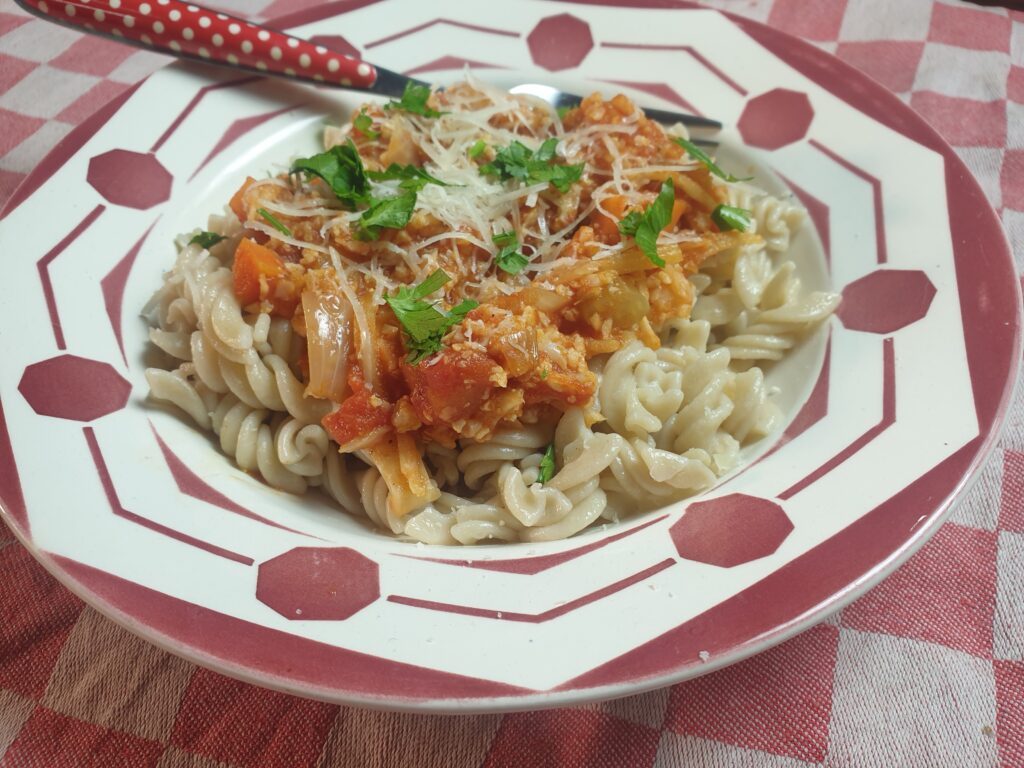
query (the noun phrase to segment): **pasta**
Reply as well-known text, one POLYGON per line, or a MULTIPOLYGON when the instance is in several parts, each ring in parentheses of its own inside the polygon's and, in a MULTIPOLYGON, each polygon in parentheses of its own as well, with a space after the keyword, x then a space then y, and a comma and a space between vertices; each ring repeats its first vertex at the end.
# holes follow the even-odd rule
POLYGON ((317 488, 342 509, 391 534, 435 545, 556 540, 707 489, 740 462, 742 449, 775 431, 783 419, 764 373, 837 308, 838 295, 805 290, 787 251, 805 216, 800 206, 729 178, 679 131, 651 123, 627 98, 591 96, 564 115, 526 97, 512 96, 471 78, 440 93, 411 87, 399 102, 365 105, 348 124, 325 131, 325 152, 295 161, 289 174, 262 180, 247 179, 222 215, 211 216, 206 229, 179 238, 178 259, 145 309, 152 343, 166 355, 166 364, 145 371, 152 398, 174 406, 216 437, 224 454, 277 489, 298 494, 317 488))

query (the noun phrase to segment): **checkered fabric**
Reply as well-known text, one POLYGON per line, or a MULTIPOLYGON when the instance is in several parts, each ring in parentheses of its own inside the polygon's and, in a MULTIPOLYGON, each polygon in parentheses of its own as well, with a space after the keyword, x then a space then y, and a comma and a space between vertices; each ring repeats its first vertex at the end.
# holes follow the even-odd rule
MULTIPOLYGON (((48 576, 0 526, 0 766, 158 766, 162 768, 348 766, 801 766, 1024 766, 1024 395, 1020 391, 994 456, 947 523, 921 551, 882 584, 827 622, 763 654, 705 677, 646 695, 586 707, 499 716, 430 717, 372 712, 304 700, 227 679, 157 649, 96 614, 48 576)), ((1024 270, 1024 13, 943 0, 708 0, 708 4, 755 18, 815 42, 879 80, 930 121, 959 152, 982 184, 1011 238, 1019 268, 1024 270)), ((55 144, 98 107, 166 62, 164 58, 61 29, 26 16, 9 0, 0 0, 0 203, 55 144)), ((309 0, 232 0, 215 6, 262 19, 315 4, 309 0)))

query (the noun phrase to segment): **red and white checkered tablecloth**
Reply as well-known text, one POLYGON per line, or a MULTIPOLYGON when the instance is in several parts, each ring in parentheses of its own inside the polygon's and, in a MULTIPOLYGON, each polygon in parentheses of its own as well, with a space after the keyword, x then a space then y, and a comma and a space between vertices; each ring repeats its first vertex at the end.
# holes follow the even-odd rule
MULTIPOLYGON (((1014 402, 1005 434, 978 482, 931 541, 893 576, 841 613, 779 647, 722 671, 654 693, 588 707, 501 716, 432 717, 371 712, 309 701, 238 683, 167 654, 115 626, 55 583, 0 524, 0 766, 247 766, 608 766, 1017 766, 1024 766, 1024 389, 1014 402)), ((1010 236, 1019 268, 1024 269, 1024 12, 982 8, 954 0, 707 0, 708 5, 744 14, 810 40, 881 81, 937 127, 975 173, 1010 236)), ((0 207, 23 177, 74 127, 111 98, 167 62, 164 58, 58 28, 23 14, 11 0, 0 0, 0 207)), ((240 15, 266 18, 316 4, 308 0, 223 0, 210 4, 240 15)))

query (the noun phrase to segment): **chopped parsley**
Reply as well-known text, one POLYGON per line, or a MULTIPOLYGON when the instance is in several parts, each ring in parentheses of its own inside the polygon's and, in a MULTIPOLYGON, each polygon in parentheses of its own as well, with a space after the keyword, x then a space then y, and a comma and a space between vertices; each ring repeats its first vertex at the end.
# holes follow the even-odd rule
POLYGON ((656 199, 643 213, 632 211, 619 222, 619 229, 622 234, 634 237, 637 244, 650 261, 659 267, 665 267, 665 262, 657 253, 657 237, 670 221, 675 197, 674 183, 671 178, 666 178, 656 199))
POLYGON ((369 183, 360 156, 353 142, 349 139, 346 144, 335 146, 327 151, 308 158, 299 159, 293 162, 290 172, 311 174, 319 177, 327 183, 337 197, 351 209, 369 203, 369 183))
POLYGON ((539 375, 541 380, 546 380, 549 374, 548 370, 549 369, 545 368, 541 370, 539 375))
POLYGON ((690 156, 704 165, 714 175, 728 182, 733 182, 750 181, 754 177, 739 178, 724 172, 704 151, 688 140, 681 138, 675 138, 674 142, 683 147, 690 156))
POLYGON ((189 240, 189 245, 198 245, 202 248, 209 249, 218 243, 226 239, 226 237, 209 231, 200 231, 189 240))
POLYGON ((291 238, 291 231, 272 214, 264 208, 258 208, 257 213, 269 223, 272 227, 286 236, 291 238))
POLYGON ((476 158, 486 150, 487 144, 483 139, 479 139, 471 146, 467 152, 468 157, 472 159, 476 158))
POLYGON ((564 121, 569 112, 578 107, 580 105, 578 104, 573 104, 560 106, 555 109, 558 115, 560 120, 564 121))
POLYGON ((422 168, 411 165, 401 165, 393 163, 384 171, 367 171, 367 177, 375 181, 400 180, 400 188, 411 191, 418 191, 428 184, 435 184, 441 186, 448 186, 448 184, 434 177, 422 168))
POLYGON ((416 287, 400 287, 394 296, 384 296, 406 334, 406 346, 409 353, 408 362, 415 365, 427 357, 441 350, 443 337, 473 309, 479 305, 475 300, 465 299, 446 313, 436 307, 436 303, 425 301, 426 297, 438 290, 451 279, 443 270, 437 269, 416 287))
POLYGON ((383 107, 387 110, 399 110, 432 118, 440 117, 443 113, 428 107, 427 102, 431 94, 430 87, 423 85, 419 85, 409 80, 406 84, 402 97, 399 101, 390 101, 383 107))
POLYGON ((521 253, 518 239, 515 230, 510 231, 492 236, 493 242, 501 248, 495 256, 494 260, 497 267, 510 274, 518 274, 528 265, 529 259, 521 253))
POLYGON ((567 192, 571 184, 580 180, 584 164, 570 165, 557 164, 553 162, 558 141, 556 138, 549 138, 535 151, 518 141, 513 141, 509 146, 498 149, 494 161, 480 166, 479 171, 482 175, 495 176, 503 180, 516 179, 528 185, 544 182, 549 182, 563 193, 567 192))
POLYGON ((357 130, 369 139, 376 139, 380 136, 380 132, 373 130, 373 120, 366 112, 364 108, 354 120, 353 124, 356 130, 357 130))
POLYGON ((555 447, 552 442, 547 448, 540 462, 537 483, 545 484, 551 480, 555 473, 555 447))
POLYGON ((415 191, 408 191, 395 197, 385 198, 374 198, 369 207, 359 219, 359 229, 356 234, 359 239, 366 240, 379 240, 381 228, 392 228, 399 229, 405 227, 411 218, 416 202, 417 196, 415 191))
POLYGON ((751 211, 742 208, 721 204, 716 207, 712 213, 712 219, 721 231, 735 230, 740 231, 745 231, 750 227, 751 221, 751 211))

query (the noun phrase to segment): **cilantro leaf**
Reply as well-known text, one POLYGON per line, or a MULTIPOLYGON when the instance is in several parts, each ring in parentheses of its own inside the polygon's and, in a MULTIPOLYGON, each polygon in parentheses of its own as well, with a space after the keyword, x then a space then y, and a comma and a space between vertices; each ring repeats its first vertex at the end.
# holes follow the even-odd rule
POLYGON ((369 186, 361 158, 353 142, 349 139, 346 144, 334 146, 329 150, 311 157, 298 159, 292 165, 290 173, 304 173, 318 176, 326 182, 338 198, 350 208, 369 202, 369 186))
POLYGON ((670 221, 675 198, 674 183, 670 177, 664 180, 656 200, 642 213, 632 212, 618 222, 620 233, 633 236, 637 244, 652 263, 659 267, 665 267, 665 261, 657 254, 657 237, 670 221))
POLYGON ((549 182, 563 193, 567 192, 571 184, 579 180, 583 170, 583 164, 571 165, 554 164, 555 152, 558 142, 556 138, 549 138, 535 151, 518 141, 514 141, 508 146, 497 149, 495 160, 479 167, 481 175, 496 176, 502 180, 516 179, 526 184, 549 182))
POLYGON ((373 130, 373 120, 366 112, 364 108, 354 120, 353 124, 356 130, 357 130, 369 139, 376 139, 380 136, 380 132, 373 130))
POLYGON ((443 113, 428 107, 427 102, 431 94, 430 87, 423 85, 419 85, 410 81, 406 83, 402 98, 398 101, 390 101, 383 107, 387 110, 395 109, 432 118, 440 117, 443 113))
POLYGON ((751 211, 742 208, 721 204, 716 207, 712 213, 712 219, 721 231, 735 230, 740 231, 745 231, 750 227, 751 221, 751 211))
POLYGON ((227 237, 209 231, 201 231, 192 237, 189 242, 189 245, 198 245, 202 248, 209 249, 218 243, 228 238, 227 237))
POLYGON ((483 139, 479 139, 473 144, 467 152, 467 154, 470 159, 474 159, 486 150, 487 144, 483 139))
POLYGON ((716 176, 728 182, 735 182, 750 181, 754 177, 739 178, 725 172, 701 149, 691 142, 685 139, 677 137, 673 141, 685 149, 690 156, 701 163, 706 166, 709 171, 716 176))
POLYGON ((422 168, 411 165, 401 165, 393 163, 384 171, 367 171, 367 177, 374 181, 401 180, 400 187, 405 190, 418 191, 430 183, 442 186, 450 186, 445 182, 437 179, 422 168))
POLYGON ((417 196, 415 191, 407 191, 395 197, 385 198, 374 198, 369 207, 359 218, 360 229, 358 233, 359 239, 376 240, 380 237, 380 229, 385 228, 399 229, 407 225, 412 215, 416 202, 417 196))
POLYGON ((515 231, 511 230, 500 234, 494 235, 492 239, 495 244, 501 247, 500 251, 496 254, 494 260, 497 267, 510 274, 519 274, 529 263, 529 259, 520 252, 520 245, 515 231))
POLYGON ((424 299, 450 281, 450 277, 443 270, 437 269, 419 285, 412 287, 406 286, 400 287, 394 296, 384 296, 406 334, 406 346, 409 352, 408 363, 415 365, 430 355, 441 350, 443 338, 453 326, 461 322, 470 311, 479 305, 476 301, 465 299, 446 313, 438 309, 434 303, 428 302, 424 299))
POLYGON ((258 208, 257 213, 269 223, 272 227, 286 236, 291 237, 291 231, 272 214, 264 208, 258 208))
POLYGON ((551 480, 555 473, 555 447, 552 442, 547 448, 540 462, 537 483, 545 484, 551 480))

